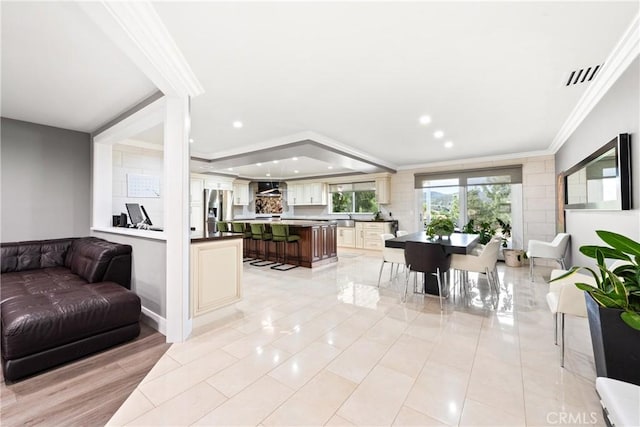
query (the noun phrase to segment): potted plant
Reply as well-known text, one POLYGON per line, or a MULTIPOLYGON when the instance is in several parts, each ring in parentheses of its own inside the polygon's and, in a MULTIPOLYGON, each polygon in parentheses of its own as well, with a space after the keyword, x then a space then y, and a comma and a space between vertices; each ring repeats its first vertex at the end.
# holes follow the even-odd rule
POLYGON ((586 270, 593 276, 596 283, 595 287, 585 283, 576 283, 577 287, 585 292, 587 310, 596 366, 597 375, 616 379, 640 385, 640 243, 619 234, 598 229, 597 234, 608 246, 587 245, 580 247, 580 252, 586 256, 596 260, 597 268, 575 267, 555 280, 567 277, 582 269, 586 270), (604 260, 618 260, 609 267, 604 260))
POLYGON ((510 223, 504 221, 499 218, 495 218, 498 223, 501 229, 501 233, 502 237, 501 238, 502 246, 503 248, 507 248, 508 238, 511 237, 511 227, 510 223))
POLYGON ((496 218, 501 230, 501 235, 502 249, 504 260, 506 265, 512 267, 521 267, 526 256, 524 250, 518 249, 508 248, 508 240, 511 235, 512 229, 510 223, 504 221, 499 218, 496 218))
POLYGON ((450 218, 445 215, 434 215, 429 223, 426 227, 426 234, 430 237, 438 236, 441 238, 445 236, 449 236, 455 231, 455 226, 453 222, 450 218))

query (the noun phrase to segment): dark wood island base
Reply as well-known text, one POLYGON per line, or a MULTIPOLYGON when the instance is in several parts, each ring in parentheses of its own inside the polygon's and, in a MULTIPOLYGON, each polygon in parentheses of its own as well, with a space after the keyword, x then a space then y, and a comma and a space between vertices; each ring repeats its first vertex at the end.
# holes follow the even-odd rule
MULTIPOLYGON (((288 264, 297 264, 299 261, 299 266, 310 268, 331 263, 338 261, 337 252, 337 227, 335 223, 316 221, 283 220, 276 223, 289 225, 290 234, 300 235, 299 246, 300 253, 298 258, 296 243, 287 244, 287 259, 288 264)), ((268 254, 265 260, 276 261, 276 242, 269 241, 267 245, 267 250, 268 254)), ((262 223, 266 225, 268 233, 272 221, 262 221, 255 220, 251 221, 243 221, 249 223, 262 223)), ((279 262, 283 262, 283 254, 282 245, 281 243, 278 254, 279 262)), ((255 248, 253 240, 247 243, 252 254, 255 248)), ((262 242, 258 246, 262 251, 262 242)))

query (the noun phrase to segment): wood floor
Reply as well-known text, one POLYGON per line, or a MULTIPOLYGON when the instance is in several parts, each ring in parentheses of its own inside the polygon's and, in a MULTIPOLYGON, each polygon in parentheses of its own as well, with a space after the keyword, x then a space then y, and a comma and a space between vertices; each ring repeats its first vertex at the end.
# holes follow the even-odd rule
POLYGON ((29 426, 33 425, 52 426, 101 426, 106 423, 169 347, 164 336, 146 325, 141 324, 141 334, 135 340, 105 351, 18 382, 7 384, 2 380, 0 386, 1 405, 0 424, 4 426, 29 426))

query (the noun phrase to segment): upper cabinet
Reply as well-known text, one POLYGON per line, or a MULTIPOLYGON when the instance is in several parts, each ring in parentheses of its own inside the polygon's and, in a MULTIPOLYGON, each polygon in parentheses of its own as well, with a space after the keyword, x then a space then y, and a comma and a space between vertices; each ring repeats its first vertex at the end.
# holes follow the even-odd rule
POLYGON ((287 202, 290 206, 303 205, 327 205, 327 186, 323 183, 287 183, 287 202))
POLYGON ((233 193, 234 205, 239 205, 244 206, 249 205, 250 200, 249 181, 242 181, 236 180, 233 185, 233 193))
POLYGON ((390 177, 381 177, 375 179, 376 195, 376 199, 378 204, 387 204, 391 203, 390 188, 390 177))

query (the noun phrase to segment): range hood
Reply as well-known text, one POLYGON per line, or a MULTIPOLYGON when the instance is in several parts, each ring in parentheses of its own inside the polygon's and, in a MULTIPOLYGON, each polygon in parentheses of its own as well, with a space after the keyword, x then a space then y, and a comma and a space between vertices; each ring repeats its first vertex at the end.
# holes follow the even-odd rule
POLYGON ((281 184, 278 182, 264 181, 266 182, 258 182, 258 189, 257 194, 264 196, 280 196, 279 185, 281 184))

